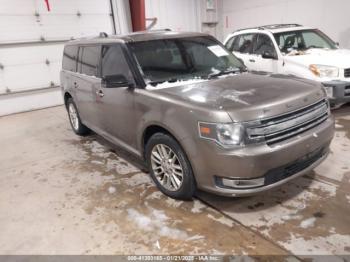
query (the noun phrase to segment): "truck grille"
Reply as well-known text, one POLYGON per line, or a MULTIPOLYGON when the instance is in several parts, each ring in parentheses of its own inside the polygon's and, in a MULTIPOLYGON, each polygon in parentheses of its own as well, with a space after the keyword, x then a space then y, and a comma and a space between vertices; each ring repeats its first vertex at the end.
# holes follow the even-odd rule
POLYGON ((344 70, 344 77, 346 78, 350 77, 350 68, 348 68, 344 70))
POLYGON ((269 145, 283 141, 296 136, 319 125, 327 119, 329 114, 329 109, 328 104, 326 100, 322 100, 314 104, 299 110, 279 116, 262 120, 261 120, 259 125, 250 127, 247 128, 248 139, 253 142, 254 141, 265 141, 269 145))

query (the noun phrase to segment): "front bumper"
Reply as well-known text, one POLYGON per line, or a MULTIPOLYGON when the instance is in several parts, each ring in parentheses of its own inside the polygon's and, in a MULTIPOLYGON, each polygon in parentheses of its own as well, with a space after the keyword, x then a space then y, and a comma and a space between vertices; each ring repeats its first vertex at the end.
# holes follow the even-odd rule
POLYGON ((191 161, 196 177, 197 184, 200 189, 220 195, 229 196, 243 196, 255 194, 272 188, 280 185, 294 178, 302 175, 310 171, 325 159, 329 151, 329 146, 334 134, 334 121, 332 116, 320 125, 298 136, 272 146, 264 145, 247 146, 239 149, 226 150, 208 140, 200 144, 200 153, 191 161), (248 180, 264 179, 264 185, 251 188, 238 188, 228 187, 219 182, 222 178, 235 180, 239 179, 248 180))
POLYGON ((335 80, 333 81, 322 82, 322 83, 325 87, 329 87, 333 89, 333 96, 328 98, 332 106, 334 106, 336 105, 350 102, 350 82, 348 82, 335 80))

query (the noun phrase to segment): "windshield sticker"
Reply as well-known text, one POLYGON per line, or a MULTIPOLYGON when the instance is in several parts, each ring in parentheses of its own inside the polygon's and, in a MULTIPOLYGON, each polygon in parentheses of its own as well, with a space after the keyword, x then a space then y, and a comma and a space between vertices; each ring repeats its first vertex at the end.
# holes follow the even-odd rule
POLYGON ((229 55, 227 51, 222 47, 219 45, 212 45, 214 46, 209 46, 208 49, 218 57, 227 56, 229 55))

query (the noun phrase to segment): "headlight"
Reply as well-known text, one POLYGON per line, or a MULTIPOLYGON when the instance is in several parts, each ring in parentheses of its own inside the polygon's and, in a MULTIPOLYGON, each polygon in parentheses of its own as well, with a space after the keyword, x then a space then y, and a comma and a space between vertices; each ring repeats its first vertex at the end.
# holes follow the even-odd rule
POLYGON ((223 124, 209 123, 199 122, 199 133, 200 137, 216 141, 219 144, 225 147, 238 146, 243 144, 244 127, 238 123, 223 124))
POLYGON ((331 66, 319 65, 318 65, 313 64, 309 66, 310 71, 315 75, 322 78, 325 77, 338 77, 339 75, 339 68, 331 66))

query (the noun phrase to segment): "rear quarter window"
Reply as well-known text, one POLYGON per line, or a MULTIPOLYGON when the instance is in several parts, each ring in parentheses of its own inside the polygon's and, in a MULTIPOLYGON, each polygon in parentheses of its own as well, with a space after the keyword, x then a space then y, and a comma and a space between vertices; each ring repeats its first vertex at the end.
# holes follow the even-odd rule
POLYGON ((74 72, 76 72, 76 65, 78 49, 78 46, 65 46, 63 55, 62 64, 62 69, 74 72))

